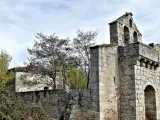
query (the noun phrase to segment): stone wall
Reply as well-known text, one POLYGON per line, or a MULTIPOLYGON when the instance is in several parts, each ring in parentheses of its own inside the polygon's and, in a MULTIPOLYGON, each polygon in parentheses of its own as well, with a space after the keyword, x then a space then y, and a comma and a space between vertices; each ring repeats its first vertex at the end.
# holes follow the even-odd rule
POLYGON ((100 120, 110 120, 114 119, 129 120, 142 120, 147 119, 145 120, 156 119, 160 119, 160 93, 159 89, 160 83, 159 85, 160 79, 160 70, 159 66, 160 60, 160 45, 150 46, 142 43, 142 36, 132 18, 132 13, 127 13, 114 21, 110 23, 110 45, 103 45, 95 46, 91 48, 91 74, 90 89, 93 89, 98 97, 95 97, 95 101, 99 99, 99 104, 95 104, 99 106, 100 116, 100 120))
MULTIPOLYGON (((53 84, 54 84, 52 79, 48 76, 47 75, 35 74, 28 72, 15 72, 15 92, 20 92, 35 91, 44 90, 45 87, 47 87, 47 89, 51 90, 53 86, 53 84)), ((58 71, 56 78, 56 88, 59 89, 63 89, 63 82, 60 77, 61 77, 61 75, 58 71)), ((69 86, 65 85, 67 86, 65 86, 66 90, 69 89, 69 86)))
POLYGON ((38 104, 42 106, 47 112, 50 115, 55 119, 53 120, 64 120, 62 119, 69 120, 99 120, 99 113, 96 111, 94 109, 92 105, 93 105, 93 100, 92 100, 94 95, 92 95, 92 91, 90 90, 74 90, 69 92, 61 91, 54 91, 49 90, 45 91, 40 91, 24 92, 16 93, 17 98, 22 100, 28 103, 38 104))
POLYGON ((125 120, 129 119, 136 120, 143 120, 147 118, 151 120, 151 117, 155 118, 160 119, 160 76, 159 59, 159 55, 158 51, 151 47, 147 45, 136 42, 138 43, 133 43, 126 46, 107 45, 103 45, 95 46, 91 48, 91 73, 90 88, 87 90, 74 90, 69 92, 61 91, 44 91, 24 92, 16 93, 18 97, 30 103, 35 103, 43 106, 54 119, 60 119, 64 118, 72 120, 76 120, 77 118, 80 120, 85 120, 89 119, 94 120, 119 120, 117 119, 125 120))
POLYGON ((159 60, 159 55, 158 51, 149 46, 142 43, 137 43, 137 44, 139 47, 139 52, 138 50, 139 56, 142 56, 153 61, 158 62, 159 60))
MULTIPOLYGON (((159 52, 159 56, 160 56, 160 44, 157 44, 153 47, 159 52)), ((159 59, 160 59, 160 58, 159 58, 159 59)))
POLYGON ((120 88, 120 115, 122 120, 129 119, 137 120, 141 120, 148 119, 148 120, 152 119, 151 116, 154 119, 160 119, 159 117, 160 111, 160 92, 159 88, 160 84, 160 77, 159 60, 159 56, 158 51, 144 44, 139 43, 135 43, 124 47, 119 47, 119 60, 120 88), (152 93, 147 93, 146 90, 147 92, 146 88, 150 85, 153 89, 153 91, 149 91, 152 93), (155 104, 153 104, 154 102, 155 100, 155 104))
POLYGON ((130 44, 130 45, 123 47, 119 47, 118 51, 119 55, 119 66, 120 84, 120 118, 122 120, 128 120, 133 119, 131 120, 136 120, 135 116, 136 114, 136 98, 135 83, 134 78, 135 80, 134 67, 133 65, 137 63, 136 62, 138 54, 138 46, 135 44, 130 44))
POLYGON ((156 44, 154 47, 156 50, 160 52, 160 44, 156 44))
POLYGON ((155 49, 151 47, 145 48, 141 46, 141 50, 143 50, 143 56, 141 56, 138 60, 137 58, 137 63, 138 64, 134 65, 135 74, 135 78, 136 96, 136 113, 137 119, 156 119, 160 119, 160 83, 160 79, 159 56, 158 50, 158 46, 155 51, 155 49), (147 88, 150 87, 154 90, 152 91, 148 91, 147 88), (147 103, 150 102, 152 103, 147 103), (147 106, 149 105, 150 107, 147 106), (155 100, 155 104, 154 102, 155 100))
POLYGON ((99 48, 98 50, 96 45, 95 47, 92 47, 91 50, 91 64, 90 62, 91 66, 90 79, 91 79, 89 85, 89 87, 92 91, 94 96, 93 97, 94 105, 93 103, 94 110, 99 111, 100 111, 99 108, 99 101, 100 103, 99 98, 99 48))
POLYGON ((132 18, 132 13, 126 13, 126 14, 117 19, 110 24, 110 40, 111 44, 107 45, 100 45, 91 47, 91 64, 90 82, 88 90, 74 90, 69 92, 59 91, 41 91, 17 93, 18 97, 28 102, 33 103, 37 103, 43 106, 53 118, 58 119, 66 118, 66 120, 70 119, 71 120, 120 120, 143 120, 160 119, 160 70, 159 66, 160 60, 160 44, 155 45, 151 44, 149 45, 141 44, 142 36, 132 18))
MULTIPOLYGON (((159 56, 158 51, 147 45, 141 43, 135 42, 137 43, 133 43, 126 46, 104 45, 95 46, 91 48, 91 74, 90 89, 94 89, 96 95, 95 99, 98 101, 99 98, 99 105, 97 102, 96 106, 99 106, 100 118, 102 120, 116 119, 121 118, 122 120, 125 119, 135 119, 135 120, 142 116, 139 111, 137 100, 139 96, 139 92, 138 90, 140 89, 144 91, 144 88, 137 88, 136 84, 140 84, 136 81, 139 72, 139 70, 137 74, 137 67, 135 66, 140 66, 146 68, 147 66, 149 71, 155 71, 156 75, 151 73, 152 77, 153 82, 157 79, 153 77, 157 75, 158 79, 159 77, 158 69, 159 63, 159 56)), ((159 98, 157 96, 156 102, 159 98)), ((144 98, 144 94, 143 93, 143 97, 140 98, 144 98)), ((143 112, 143 118, 144 116, 145 112, 144 114, 143 112)), ((149 72, 148 75, 150 75, 149 72)), ((140 81, 141 77, 139 80, 140 81)))
POLYGON ((32 73, 22 72, 15 72, 15 92, 22 92, 33 91, 44 90, 44 87, 49 87, 47 88, 52 89, 51 87, 46 84, 47 83, 51 83, 52 79, 51 80, 48 76, 48 79, 45 75, 45 78, 43 75, 43 77, 40 75, 35 74, 33 75, 32 73))
POLYGON ((97 96, 99 96, 99 103, 100 119, 103 120, 107 120, 118 119, 118 91, 117 89, 119 85, 118 65, 118 57, 117 46, 111 45, 100 45, 102 46, 97 46, 90 48, 92 49, 91 56, 91 65, 92 69, 91 74, 91 85, 90 89, 93 89, 98 88, 97 91, 97 96), (97 82, 94 82, 95 81, 97 82))
MULTIPOLYGON (((136 119, 140 120, 138 119, 142 120, 145 119, 145 103, 146 105, 145 100, 145 91, 146 87, 150 85, 154 88, 155 92, 156 103, 156 107, 157 119, 160 119, 160 86, 159 88, 160 84, 160 72, 159 68, 156 70, 148 68, 143 67, 139 65, 135 65, 134 67, 135 71, 135 80, 136 96, 136 114, 138 118, 136 119)), ((151 100, 153 96, 150 96, 150 98, 151 100)), ((149 117, 148 119, 150 118, 151 120, 150 115, 147 116, 149 117)))

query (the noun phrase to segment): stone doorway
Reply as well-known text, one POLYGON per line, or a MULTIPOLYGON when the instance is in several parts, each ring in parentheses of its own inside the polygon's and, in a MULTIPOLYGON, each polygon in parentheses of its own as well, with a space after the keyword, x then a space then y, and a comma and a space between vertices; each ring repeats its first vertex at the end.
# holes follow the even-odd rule
POLYGON ((144 91, 145 95, 145 116, 146 120, 156 120, 156 102, 155 89, 150 85, 148 85, 145 89, 144 91))

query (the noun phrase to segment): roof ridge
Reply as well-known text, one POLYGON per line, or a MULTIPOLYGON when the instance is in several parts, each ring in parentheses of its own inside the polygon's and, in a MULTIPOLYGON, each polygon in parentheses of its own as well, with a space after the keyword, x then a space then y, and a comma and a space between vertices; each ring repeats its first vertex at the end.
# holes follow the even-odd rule
POLYGON ((126 13, 122 15, 115 20, 109 23, 110 24, 117 22, 118 20, 125 16, 131 15, 132 16, 134 15, 130 12, 126 12, 126 13))

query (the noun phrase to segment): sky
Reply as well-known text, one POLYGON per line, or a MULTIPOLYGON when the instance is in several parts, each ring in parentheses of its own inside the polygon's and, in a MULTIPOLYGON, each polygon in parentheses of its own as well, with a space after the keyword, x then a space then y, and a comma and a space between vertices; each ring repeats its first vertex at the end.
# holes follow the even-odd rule
POLYGON ((30 48, 34 45, 35 35, 38 31, 46 34, 50 34, 54 33, 58 36, 62 37, 75 37, 77 29, 90 30, 98 30, 98 35, 96 40, 96 44, 109 43, 109 27, 108 23, 111 22, 126 12, 132 12, 134 21, 135 21, 138 28, 142 34, 142 41, 147 44, 152 43, 160 43, 159 37, 160 33, 160 17, 159 13, 160 9, 160 0, 0 0, 0 50, 5 50, 13 57, 10 67, 22 66, 29 56, 27 50, 28 46, 30 48))

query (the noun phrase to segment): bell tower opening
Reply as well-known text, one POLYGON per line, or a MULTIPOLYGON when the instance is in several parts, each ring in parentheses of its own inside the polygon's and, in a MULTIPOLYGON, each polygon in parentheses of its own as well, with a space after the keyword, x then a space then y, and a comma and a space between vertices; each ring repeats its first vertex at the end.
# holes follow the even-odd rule
POLYGON ((125 26, 124 27, 124 42, 125 46, 127 44, 129 44, 129 39, 130 37, 129 32, 129 28, 125 26))
POLYGON ((130 19, 129 22, 130 27, 132 28, 132 19, 130 19))
POLYGON ((137 32, 134 31, 133 35, 134 43, 138 42, 137 32))
POLYGON ((132 13, 130 13, 126 12, 126 13, 110 23, 109 22, 110 28, 110 43, 116 45, 121 46, 125 46, 129 44, 131 44, 137 42, 141 42, 142 40, 142 36, 135 23, 132 16, 132 13))

